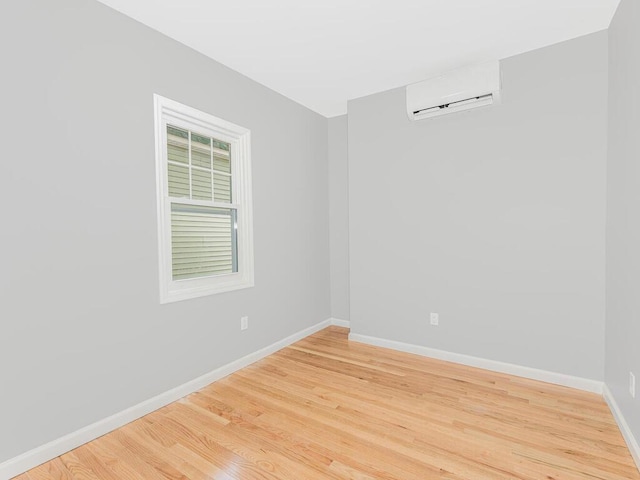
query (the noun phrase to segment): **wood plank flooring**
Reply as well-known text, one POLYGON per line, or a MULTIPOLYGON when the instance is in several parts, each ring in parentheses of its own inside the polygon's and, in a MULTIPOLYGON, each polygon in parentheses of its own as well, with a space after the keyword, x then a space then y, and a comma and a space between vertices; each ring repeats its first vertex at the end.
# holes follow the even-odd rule
POLYGON ((351 342, 347 341, 347 329, 330 327, 160 410, 17 477, 21 480, 79 479, 199 479, 250 480, 379 479, 418 480, 438 479, 459 480, 594 480, 640 480, 640 475, 608 408, 600 396, 552 385, 351 342))

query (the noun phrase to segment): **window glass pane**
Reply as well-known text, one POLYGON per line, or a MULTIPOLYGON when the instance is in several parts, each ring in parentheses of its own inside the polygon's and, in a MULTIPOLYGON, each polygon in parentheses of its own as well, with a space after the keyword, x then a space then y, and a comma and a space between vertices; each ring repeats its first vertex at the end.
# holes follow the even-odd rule
POLYGON ((189 179, 189 167, 171 164, 168 164, 168 177, 169 197, 183 197, 190 198, 189 179))
POLYGON ((171 205, 172 268, 172 275, 174 280, 185 279, 232 273, 237 272, 237 253, 235 223, 236 211, 232 209, 224 209, 176 204, 171 205))
POLYGON ((192 170, 192 198, 200 200, 212 200, 212 195, 211 170, 201 170, 194 168, 192 170))
POLYGON ((170 161, 187 164, 189 163, 188 140, 188 132, 171 126, 167 126, 167 146, 168 160, 170 161))
POLYGON ((216 140, 214 138, 214 158, 213 167, 214 169, 222 172, 231 173, 230 156, 230 144, 216 140))
POLYGON ((220 173, 214 171, 214 191, 215 201, 220 202, 231 203, 231 176, 220 173))
POLYGON ((191 137, 191 153, 192 165, 201 167, 211 169, 211 138, 201 136, 192 132, 191 137))

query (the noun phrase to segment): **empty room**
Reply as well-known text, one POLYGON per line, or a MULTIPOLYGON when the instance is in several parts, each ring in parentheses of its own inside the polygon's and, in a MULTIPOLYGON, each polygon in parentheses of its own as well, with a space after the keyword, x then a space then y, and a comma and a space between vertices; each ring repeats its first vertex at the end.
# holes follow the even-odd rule
POLYGON ((640 2, 636 0, 233 0, 20 0, 3 2, 0 23, 2 114, 0 277, 0 480, 205 480, 640 480, 640 293, 640 2))

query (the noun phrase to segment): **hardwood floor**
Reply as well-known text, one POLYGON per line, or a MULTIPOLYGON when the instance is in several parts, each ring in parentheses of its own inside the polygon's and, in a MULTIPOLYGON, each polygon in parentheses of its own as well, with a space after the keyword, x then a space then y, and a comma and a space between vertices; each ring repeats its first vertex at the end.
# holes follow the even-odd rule
POLYGON ((640 475, 608 408, 600 396, 570 389, 347 341, 347 329, 330 327, 156 412, 17 477, 22 480, 77 479, 277 479, 300 480, 327 479, 389 479, 410 480, 445 479, 490 480, 502 479, 569 480, 600 479, 607 480, 640 479, 640 475))

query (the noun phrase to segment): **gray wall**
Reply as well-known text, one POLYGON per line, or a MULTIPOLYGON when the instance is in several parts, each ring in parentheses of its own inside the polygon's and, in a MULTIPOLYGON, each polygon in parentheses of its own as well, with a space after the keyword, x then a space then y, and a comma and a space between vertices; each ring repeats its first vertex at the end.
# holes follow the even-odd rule
POLYGON ((328 128, 328 152, 329 186, 330 247, 331 263, 331 317, 349 321, 349 240, 348 193, 348 145, 347 116, 343 115, 329 119, 328 128))
POLYGON ((0 123, 4 156, 0 165, 0 216, 4 221, 0 238, 0 383, 0 462, 133 405, 330 317, 327 137, 327 120, 270 90, 96 2, 87 0, 29 0, 5 3, 0 20, 3 107, 0 123), (250 289, 166 305, 159 305, 152 94, 156 92, 252 130, 256 286, 250 289), (240 333, 239 316, 250 316, 250 329, 240 333))
POLYGON ((607 180, 607 296, 606 346, 606 370, 605 379, 636 439, 640 440, 640 225, 640 71, 640 6, 637 0, 622 0, 609 31, 609 64, 610 68, 609 103, 609 150, 607 180), (630 371, 636 374, 637 391, 635 401, 628 392, 630 371))
POLYGON ((503 60, 503 105, 411 123, 406 116, 403 87, 352 101, 348 105, 351 332, 600 380, 604 379, 606 125, 607 121, 607 32, 601 32, 503 60), (429 327, 429 312, 440 313, 440 327, 429 327))

